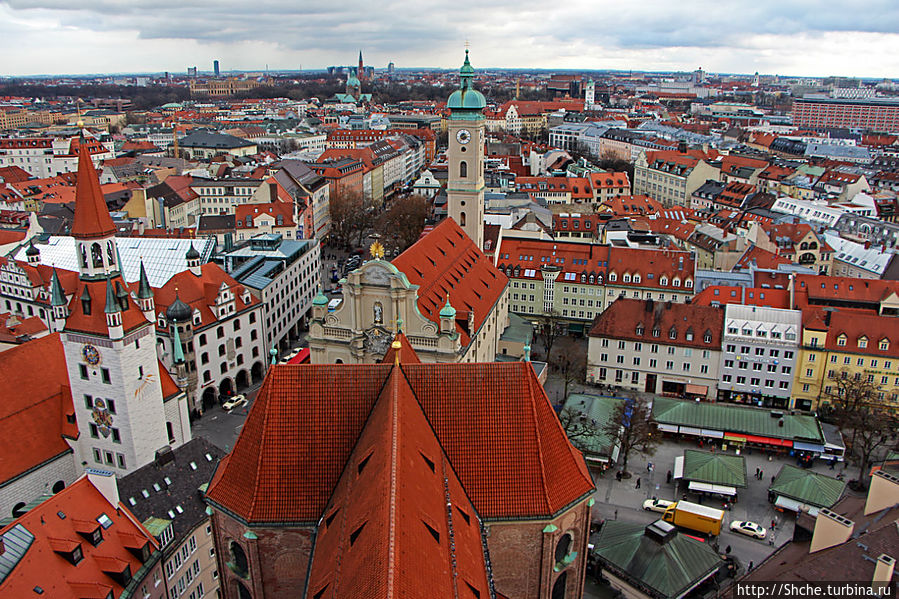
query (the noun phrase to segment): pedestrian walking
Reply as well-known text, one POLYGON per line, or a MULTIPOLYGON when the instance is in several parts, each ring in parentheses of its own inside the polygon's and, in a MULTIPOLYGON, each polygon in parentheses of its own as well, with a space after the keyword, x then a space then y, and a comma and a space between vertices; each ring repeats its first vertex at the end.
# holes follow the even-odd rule
POLYGON ((670 483, 672 479, 672 472, 669 470, 667 473, 666 478, 666 482, 670 484, 670 483))
POLYGON ((758 478, 760 472, 760 468, 758 467, 757 466, 755 474, 756 478, 758 478))
POLYGON ((776 525, 776 520, 772 518, 770 527, 772 531, 775 529, 776 525))
POLYGON ((638 477, 636 481, 635 488, 638 489, 641 487, 641 479, 638 477))
POLYGON ((728 556, 730 554, 732 549, 730 545, 729 545, 725 547, 725 552, 728 556))
POLYGON ((760 470, 759 473, 759 480, 762 480, 764 475, 762 470, 760 470))
POLYGON ((647 472, 651 472, 652 466, 651 462, 648 462, 647 465, 647 472))
POLYGON ((748 571, 751 572, 754 568, 754 562, 752 561, 750 561, 748 565, 748 571))
POLYGON ((771 481, 772 485, 773 485, 776 479, 776 475, 772 475, 771 481))
POLYGON ((614 511, 614 519, 618 520, 617 519, 618 515, 618 511, 616 508, 614 511))
POLYGON ((835 460, 830 460, 830 462, 829 469, 834 470, 835 466, 835 460))

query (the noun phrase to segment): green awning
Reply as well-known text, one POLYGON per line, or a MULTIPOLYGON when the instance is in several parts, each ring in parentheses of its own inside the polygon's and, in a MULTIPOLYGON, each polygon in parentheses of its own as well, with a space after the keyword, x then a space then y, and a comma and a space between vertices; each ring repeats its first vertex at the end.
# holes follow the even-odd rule
POLYGON ((572 323, 568 325, 568 333, 584 333, 584 324, 580 323, 572 323))

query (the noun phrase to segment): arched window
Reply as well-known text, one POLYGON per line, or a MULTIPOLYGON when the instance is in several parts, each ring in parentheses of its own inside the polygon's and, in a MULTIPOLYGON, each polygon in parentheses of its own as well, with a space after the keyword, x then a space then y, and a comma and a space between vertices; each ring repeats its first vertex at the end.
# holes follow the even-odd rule
POLYGON ((565 599, 566 595, 566 591, 567 577, 568 572, 565 571, 560 574, 555 583, 552 590, 551 599, 565 599))
POLYGON ((115 252, 112 240, 107 240, 107 263, 114 266, 115 262, 114 255, 115 257, 115 252))
POLYGON ((571 534, 567 533, 561 537, 561 538, 557 544, 554 556, 556 562, 560 562, 568 555, 572 540, 571 534))
POLYGON ((18 502, 13 508, 11 514, 13 518, 17 518, 23 515, 25 512, 24 507, 25 509, 26 503, 24 502, 18 502))
POLYGON ((83 267, 87 267, 87 256, 85 246, 84 244, 80 244, 79 248, 79 252, 80 264, 83 267))
POLYGON ((103 261, 102 250, 100 244, 95 242, 91 247, 91 254, 92 264, 94 268, 103 268, 103 261))
POLYGON ((461 161, 459 165, 459 176, 462 178, 467 178, 468 167, 467 162, 468 161, 461 161))
POLYGON ((460 216, 460 221, 459 225, 464 227, 466 224, 466 213, 461 211, 460 216))
POLYGON ((52 488, 52 492, 55 494, 55 493, 59 493, 61 491, 65 488, 65 482, 61 480, 55 483, 52 488))
POLYGON ((246 555, 242 547, 237 542, 232 540, 230 543, 229 547, 231 555, 231 560, 228 566, 233 572, 242 578, 247 578, 249 573, 248 570, 248 563, 246 555))
POLYGON ((252 599, 252 596, 249 591, 244 584, 238 581, 236 583, 238 591, 238 599, 252 599))

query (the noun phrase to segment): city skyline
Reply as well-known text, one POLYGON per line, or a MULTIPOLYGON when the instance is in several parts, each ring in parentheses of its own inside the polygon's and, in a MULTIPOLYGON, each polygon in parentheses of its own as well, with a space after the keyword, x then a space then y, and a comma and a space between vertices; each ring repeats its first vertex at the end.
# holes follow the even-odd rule
POLYGON ((476 68, 512 68, 665 71, 690 71, 700 66, 710 72, 754 73, 812 77, 834 75, 886 78, 899 74, 899 58, 889 51, 899 39, 899 11, 886 0, 852 2, 835 7, 800 1, 778 3, 762 1, 749 6, 696 0, 676 6, 654 0, 626 6, 601 3, 575 2, 547 13, 537 3, 493 3, 488 7, 468 2, 448 7, 395 2, 388 11, 373 13, 367 5, 347 3, 338 8, 309 8, 274 0, 251 6, 236 2, 220 2, 212 14, 205 3, 194 1, 133 2, 125 6, 106 0, 83 0, 76 9, 59 0, 5 0, 0 3, 0 27, 6 51, 14 56, 0 75, 13 76, 68 74, 183 71, 194 64, 207 71, 218 58, 222 71, 319 69, 334 64, 350 64, 361 47, 366 64, 384 68, 391 61, 404 68, 456 68, 465 42, 470 44, 476 68))

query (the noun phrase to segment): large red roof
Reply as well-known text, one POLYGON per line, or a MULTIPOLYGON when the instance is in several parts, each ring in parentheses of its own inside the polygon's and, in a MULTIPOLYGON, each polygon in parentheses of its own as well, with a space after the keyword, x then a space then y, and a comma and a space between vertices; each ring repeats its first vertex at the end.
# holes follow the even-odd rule
POLYGON ((104 237, 114 234, 116 230, 108 210, 88 148, 88 144, 81 144, 79 148, 79 159, 76 184, 74 217, 71 232, 72 236, 79 239, 104 237))
POLYGON ((640 341, 720 351, 724 319, 724 310, 718 307, 622 298, 617 299, 603 312, 598 316, 589 332, 589 336, 640 341), (658 335, 654 334, 654 329, 658 329, 658 335))
POLYGON ((109 572, 120 572, 129 565, 131 576, 136 575, 143 565, 137 556, 145 546, 152 553, 159 549, 158 544, 121 502, 114 506, 85 476, 31 510, 5 528, 4 533, 17 526, 21 526, 34 536, 34 541, 0 586, 0 596, 13 598, 36 597, 35 587, 39 586, 46 597, 93 597, 120 596, 125 589, 109 572), (76 564, 59 554, 57 550, 70 551, 77 547, 81 548, 83 558, 76 564), (96 547, 89 542, 84 533, 101 530, 102 540, 96 547), (97 520, 104 514, 110 523, 108 527, 101 527, 97 520))
POLYGON ((37 338, 0 354, 0 388, 4 389, 4 400, 0 406, 0 438, 15 440, 15 450, 5 451, 0 462, 0 483, 7 481, 46 461, 70 450, 65 438, 76 439, 78 435, 64 354, 59 333, 37 338))
POLYGON ((220 466, 208 490, 208 499, 250 523, 317 523, 325 511, 377 399, 383 392, 393 369, 400 370, 464 488, 481 517, 491 519, 546 517, 556 514, 591 491, 593 485, 582 456, 570 445, 530 364, 517 362, 472 364, 283 365, 271 368, 231 455, 220 466))
POLYGON ((484 556, 484 541, 476 513, 401 369, 395 367, 383 387, 325 511, 318 535, 309 575, 309 595, 322 599, 377 596, 415 598, 452 597, 457 584, 469 584, 478 594, 488 597, 490 588, 484 556))
POLYGON ((157 313, 164 313, 168 306, 178 297, 192 308, 200 312, 201 322, 196 328, 208 326, 218 321, 218 317, 212 310, 223 285, 227 286, 234 295, 235 311, 239 312, 260 302, 251 295, 244 301, 244 286, 239 284, 217 264, 211 262, 202 265, 200 276, 195 275, 189 270, 183 271, 170 278, 163 287, 154 289, 154 302, 157 313))
POLYGON ((439 323, 439 311, 444 307, 448 295, 451 305, 456 309, 457 327, 463 347, 467 345, 475 332, 479 330, 508 283, 508 279, 483 254, 452 218, 446 218, 412 246, 391 262, 400 271, 404 273, 411 284, 418 285, 418 307, 422 315, 435 323, 439 323), (473 327, 470 331, 467 325, 468 316, 472 311, 474 318, 473 327))
MULTIPOLYGON (((70 331, 75 331, 105 336, 109 334, 105 312, 107 288, 107 281, 105 279, 96 281, 80 280, 69 304, 70 315, 66 320, 65 330, 70 331), (81 299, 86 290, 91 299, 89 313, 85 312, 83 303, 81 299)), ((122 326, 125 333, 129 332, 149 322, 137 305, 129 292, 126 298, 126 309, 122 311, 122 326)), ((110 279, 115 291, 119 285, 128 292, 128 285, 119 274, 110 279)))

